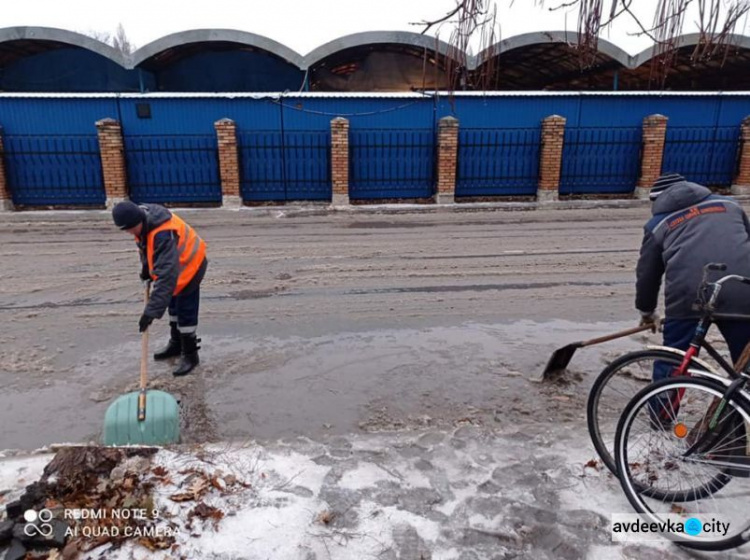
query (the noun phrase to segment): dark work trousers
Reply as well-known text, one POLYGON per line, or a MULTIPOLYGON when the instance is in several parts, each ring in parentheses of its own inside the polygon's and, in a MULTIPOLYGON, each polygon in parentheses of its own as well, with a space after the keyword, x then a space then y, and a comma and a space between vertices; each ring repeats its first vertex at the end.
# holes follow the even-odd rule
MULTIPOLYGON (((728 345, 732 363, 736 363, 750 339, 750 320, 720 320, 715 323, 728 345)), ((687 351, 700 319, 671 319, 667 318, 664 323, 663 336, 663 345, 687 351)), ((656 362, 653 377, 654 381, 666 378, 673 367, 664 362, 656 362)))
POLYGON ((180 333, 183 334, 195 333, 197 329, 199 312, 200 296, 200 285, 205 274, 207 264, 205 260, 195 277, 181 293, 171 298, 168 310, 171 325, 176 323, 180 333))

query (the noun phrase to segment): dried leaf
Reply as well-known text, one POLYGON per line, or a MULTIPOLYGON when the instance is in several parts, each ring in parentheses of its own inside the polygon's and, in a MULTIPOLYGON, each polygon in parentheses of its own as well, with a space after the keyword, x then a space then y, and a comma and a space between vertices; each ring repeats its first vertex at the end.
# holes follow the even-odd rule
POLYGON ((165 467, 161 466, 157 466, 152 469, 152 473, 156 476, 161 478, 165 477, 168 473, 168 471, 165 467))
POLYGON ((676 504, 672 504, 671 509, 671 513, 676 514, 686 514, 687 510, 680 506, 676 504))
POLYGON ((590 468, 594 469, 598 471, 599 469, 598 461, 595 459, 591 459, 585 464, 584 468, 590 468))
POLYGON ((195 498, 193 494, 185 492, 177 493, 171 495, 169 499, 175 502, 182 502, 194 500, 195 498))
POLYGON ((209 481, 203 478, 197 478, 193 480, 188 489, 188 491, 193 493, 196 498, 202 495, 209 487, 209 481))
POLYGON ((328 525, 333 522, 335 517, 335 513, 329 510, 326 510, 319 513, 316 517, 315 521, 321 524, 328 525))

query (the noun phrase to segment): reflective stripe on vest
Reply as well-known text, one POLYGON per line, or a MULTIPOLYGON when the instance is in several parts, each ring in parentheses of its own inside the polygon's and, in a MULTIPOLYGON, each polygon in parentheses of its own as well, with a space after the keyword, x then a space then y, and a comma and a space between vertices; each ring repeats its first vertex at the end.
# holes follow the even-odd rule
POLYGON ((147 257, 150 275, 155 281, 153 256, 154 252, 154 238, 160 232, 170 230, 176 234, 178 239, 177 250, 179 261, 179 273, 177 283, 173 295, 178 295, 190 282, 198 272, 205 257, 206 251, 205 243, 188 224, 173 213, 171 219, 148 233, 147 246, 147 257))

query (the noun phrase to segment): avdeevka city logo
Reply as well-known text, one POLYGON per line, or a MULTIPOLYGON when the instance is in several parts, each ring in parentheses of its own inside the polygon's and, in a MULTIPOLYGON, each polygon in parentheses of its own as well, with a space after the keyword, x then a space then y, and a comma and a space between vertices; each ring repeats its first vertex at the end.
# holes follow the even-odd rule
POLYGON ((700 534, 703 530, 703 523, 697 518, 693 517, 684 522, 684 532, 692 536, 696 536, 700 534))

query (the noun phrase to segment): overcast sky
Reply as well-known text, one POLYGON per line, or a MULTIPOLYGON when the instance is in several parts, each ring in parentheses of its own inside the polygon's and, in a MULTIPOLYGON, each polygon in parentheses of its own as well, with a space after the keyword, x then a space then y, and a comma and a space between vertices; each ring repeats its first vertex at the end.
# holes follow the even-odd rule
MULTIPOLYGON (((96 31, 113 32, 118 24, 122 23, 130 40, 139 47, 170 33, 197 28, 225 28, 253 32, 280 42, 303 55, 322 44, 341 36, 363 31, 382 30, 398 30, 421 31, 409 23, 438 17, 448 12, 455 4, 453 0, 159 0, 4 0, 0 14, 0 28, 19 25, 55 27, 81 32, 96 31)), ((550 7, 561 5, 564 0, 544 0, 542 8, 537 0, 498 0, 498 21, 502 38, 532 31, 576 29, 576 12, 569 10, 549 11, 550 7)), ((603 36, 633 55, 650 46, 649 38, 628 36, 638 28, 624 19, 603 36)), ((636 0, 643 22, 650 23, 655 0, 636 0)), ((688 17, 685 31, 694 31, 693 17, 688 17)), ((439 36, 447 41, 450 31, 444 27, 439 36)), ((740 31, 747 33, 747 24, 740 31)))

